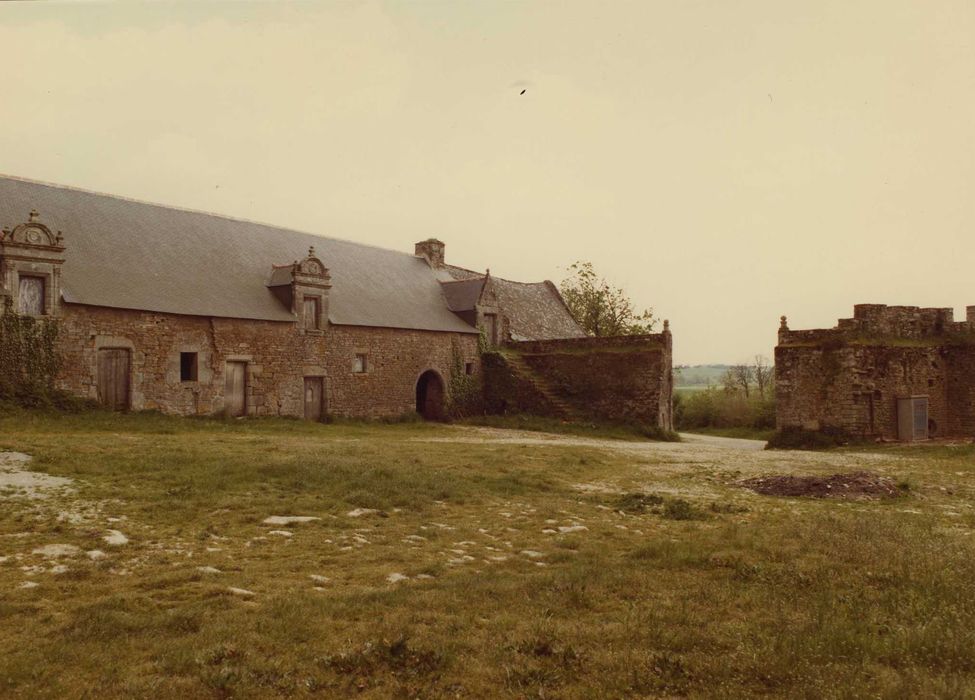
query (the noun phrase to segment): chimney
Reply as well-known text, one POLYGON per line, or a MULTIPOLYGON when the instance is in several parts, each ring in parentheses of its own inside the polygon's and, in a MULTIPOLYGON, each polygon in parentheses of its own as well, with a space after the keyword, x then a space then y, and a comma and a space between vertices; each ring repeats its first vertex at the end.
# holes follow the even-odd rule
POLYGON ((431 238, 415 244, 415 255, 426 259, 430 266, 436 269, 444 267, 444 258, 445 244, 437 239, 431 238))
POLYGON ((975 323, 975 306, 966 306, 966 319, 968 323, 975 323))

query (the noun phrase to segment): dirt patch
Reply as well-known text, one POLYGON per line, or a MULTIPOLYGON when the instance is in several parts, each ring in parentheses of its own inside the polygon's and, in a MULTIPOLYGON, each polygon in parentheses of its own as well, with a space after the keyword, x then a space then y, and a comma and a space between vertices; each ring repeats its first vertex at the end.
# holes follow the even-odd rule
POLYGON ((751 478, 738 482, 742 486, 763 495, 791 497, 836 498, 842 499, 885 498, 894 497, 904 494, 892 479, 866 471, 857 471, 845 474, 835 474, 828 476, 809 476, 775 475, 751 478))

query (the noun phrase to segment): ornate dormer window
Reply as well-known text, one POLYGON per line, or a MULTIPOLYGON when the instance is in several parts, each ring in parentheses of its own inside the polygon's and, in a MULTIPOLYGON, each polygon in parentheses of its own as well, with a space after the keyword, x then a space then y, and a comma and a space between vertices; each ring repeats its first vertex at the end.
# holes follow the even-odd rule
POLYGON ((29 213, 27 222, 0 231, 0 295, 10 296, 17 313, 34 316, 58 316, 60 311, 60 280, 64 249, 62 233, 51 230, 48 226, 40 222, 38 212, 34 209, 29 213))
POLYGON ((306 257, 289 265, 273 267, 271 277, 268 285, 278 298, 291 309, 297 319, 300 332, 311 334, 320 334, 326 329, 328 321, 328 297, 331 286, 329 272, 321 260, 316 256, 314 247, 310 247, 306 257))

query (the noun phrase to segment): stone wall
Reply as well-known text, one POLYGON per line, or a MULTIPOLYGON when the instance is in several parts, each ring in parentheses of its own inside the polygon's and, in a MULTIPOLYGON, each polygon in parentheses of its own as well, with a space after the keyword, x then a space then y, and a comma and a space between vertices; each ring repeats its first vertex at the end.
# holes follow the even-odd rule
POLYGON ((417 379, 426 371, 432 369, 439 374, 448 390, 453 372, 465 372, 469 362, 475 375, 481 372, 477 335, 345 326, 330 326, 328 332, 327 395, 330 414, 349 416, 392 416, 405 414, 415 410, 417 379), (355 354, 367 354, 366 373, 354 373, 355 354))
POLYGON ((919 394, 928 397, 929 431, 933 437, 975 434, 975 327, 969 321, 954 323, 950 309, 920 309, 916 307, 885 307, 881 305, 857 305, 854 318, 841 320, 835 329, 791 331, 783 320, 775 355, 777 428, 800 427, 813 430, 838 429, 860 438, 897 439, 897 398, 919 394))
POLYGON ((494 375, 498 368, 490 365, 485 390, 490 405, 496 407, 503 401, 509 411, 546 414, 562 405, 580 417, 615 422, 634 422, 672 430, 672 338, 668 330, 661 334, 604 338, 579 338, 511 343, 504 349, 531 370, 528 380, 494 375))
POLYGON ((946 376, 948 413, 947 420, 947 434, 955 436, 975 436, 975 344, 959 344, 949 346, 946 376))
POLYGON ((247 362, 247 414, 257 416, 303 416, 304 377, 324 377, 327 413, 346 416, 377 417, 400 415, 415 410, 416 377, 429 368, 438 372, 447 384, 456 361, 473 363, 478 372, 477 335, 329 325, 327 332, 302 332, 295 323, 199 317, 64 304, 59 342, 64 364, 58 386, 75 394, 97 400, 96 360, 99 348, 125 348, 131 351, 130 393, 132 410, 154 410, 183 415, 205 415, 223 411, 226 361, 247 362), (180 355, 183 351, 198 353, 196 381, 180 381, 180 355), (366 354, 366 372, 354 373, 355 354, 366 354))

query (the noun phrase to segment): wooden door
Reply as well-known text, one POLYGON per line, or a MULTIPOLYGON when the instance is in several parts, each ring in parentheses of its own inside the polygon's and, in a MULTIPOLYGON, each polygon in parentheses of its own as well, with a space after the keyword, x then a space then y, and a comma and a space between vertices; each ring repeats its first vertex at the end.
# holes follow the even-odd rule
POLYGON ((497 314, 487 313, 484 316, 485 330, 488 340, 491 346, 496 346, 498 343, 498 331, 497 314))
POLYGON ((103 406, 112 410, 128 410, 130 406, 129 380, 130 376, 130 350, 122 348, 103 348, 98 350, 97 363, 97 384, 98 400, 103 406))
POLYGON ((238 361, 227 361, 225 375, 225 411, 228 416, 235 417, 246 415, 246 371, 247 363, 238 361))
POLYGON ((323 377, 304 377, 304 416, 306 420, 319 421, 322 419, 323 409, 323 377))

